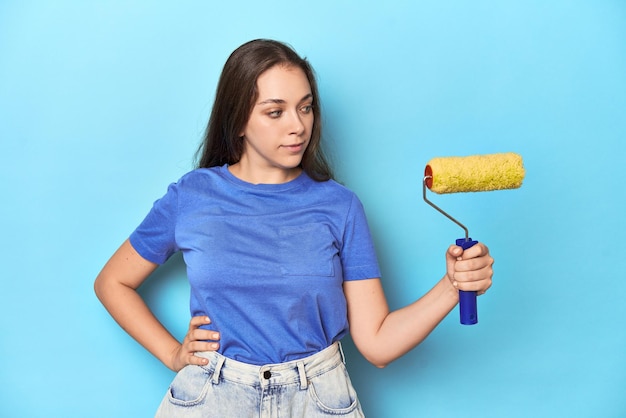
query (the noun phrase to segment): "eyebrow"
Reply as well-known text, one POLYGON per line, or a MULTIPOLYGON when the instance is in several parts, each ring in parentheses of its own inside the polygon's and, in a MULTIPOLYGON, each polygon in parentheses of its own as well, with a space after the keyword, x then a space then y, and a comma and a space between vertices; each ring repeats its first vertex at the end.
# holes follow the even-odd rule
MULTIPOLYGON (((287 102, 283 99, 267 99, 263 101, 256 104, 259 104, 257 105, 272 104, 283 104, 287 102)), ((312 93, 310 93, 306 95, 300 100, 300 103, 312 98, 314 98, 313 97, 312 93)))

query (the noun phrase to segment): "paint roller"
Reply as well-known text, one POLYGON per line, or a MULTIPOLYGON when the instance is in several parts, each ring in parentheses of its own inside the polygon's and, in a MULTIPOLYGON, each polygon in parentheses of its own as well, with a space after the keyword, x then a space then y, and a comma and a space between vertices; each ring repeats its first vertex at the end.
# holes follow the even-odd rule
MULTIPOLYGON (((470 238, 468 229, 461 223, 432 202, 427 199, 426 189, 439 194, 451 193, 489 191, 520 188, 525 175, 521 156, 515 153, 499 153, 497 154, 479 155, 464 157, 446 157, 434 158, 427 163, 424 174, 423 187, 423 195, 424 201, 461 227, 465 232, 465 237, 456 240, 456 244, 466 250, 478 242, 470 238)), ((478 323, 476 291, 459 291, 460 323, 466 325, 472 325, 478 323)))

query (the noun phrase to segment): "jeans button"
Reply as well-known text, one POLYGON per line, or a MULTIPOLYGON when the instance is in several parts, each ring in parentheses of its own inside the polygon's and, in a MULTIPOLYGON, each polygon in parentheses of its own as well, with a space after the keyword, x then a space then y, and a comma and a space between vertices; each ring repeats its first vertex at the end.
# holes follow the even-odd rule
POLYGON ((269 370, 265 370, 267 371, 264 371, 263 376, 265 379, 270 379, 272 374, 271 373, 269 370))

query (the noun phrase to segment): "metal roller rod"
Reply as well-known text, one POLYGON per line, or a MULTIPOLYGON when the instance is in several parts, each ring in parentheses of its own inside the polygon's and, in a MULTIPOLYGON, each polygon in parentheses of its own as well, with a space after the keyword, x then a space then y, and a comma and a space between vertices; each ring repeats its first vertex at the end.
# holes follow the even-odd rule
POLYGON ((465 240, 469 242, 469 233, 468 228, 461 223, 429 200, 428 201, 426 191, 427 187, 426 183, 427 179, 432 179, 432 176, 425 176, 423 182, 423 197, 424 201, 458 225, 465 231, 465 240))

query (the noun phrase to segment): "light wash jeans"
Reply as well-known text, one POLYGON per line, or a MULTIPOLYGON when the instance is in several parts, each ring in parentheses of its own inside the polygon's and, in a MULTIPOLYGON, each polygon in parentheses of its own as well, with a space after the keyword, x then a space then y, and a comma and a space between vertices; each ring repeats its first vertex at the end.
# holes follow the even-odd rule
POLYGON ((196 354, 211 360, 207 366, 186 366, 175 377, 156 414, 158 418, 198 417, 209 418, 305 418, 330 417, 364 418, 362 410, 344 364, 342 351, 338 342, 314 355, 300 360, 273 365, 256 366, 229 359, 215 352, 204 352, 196 354))

